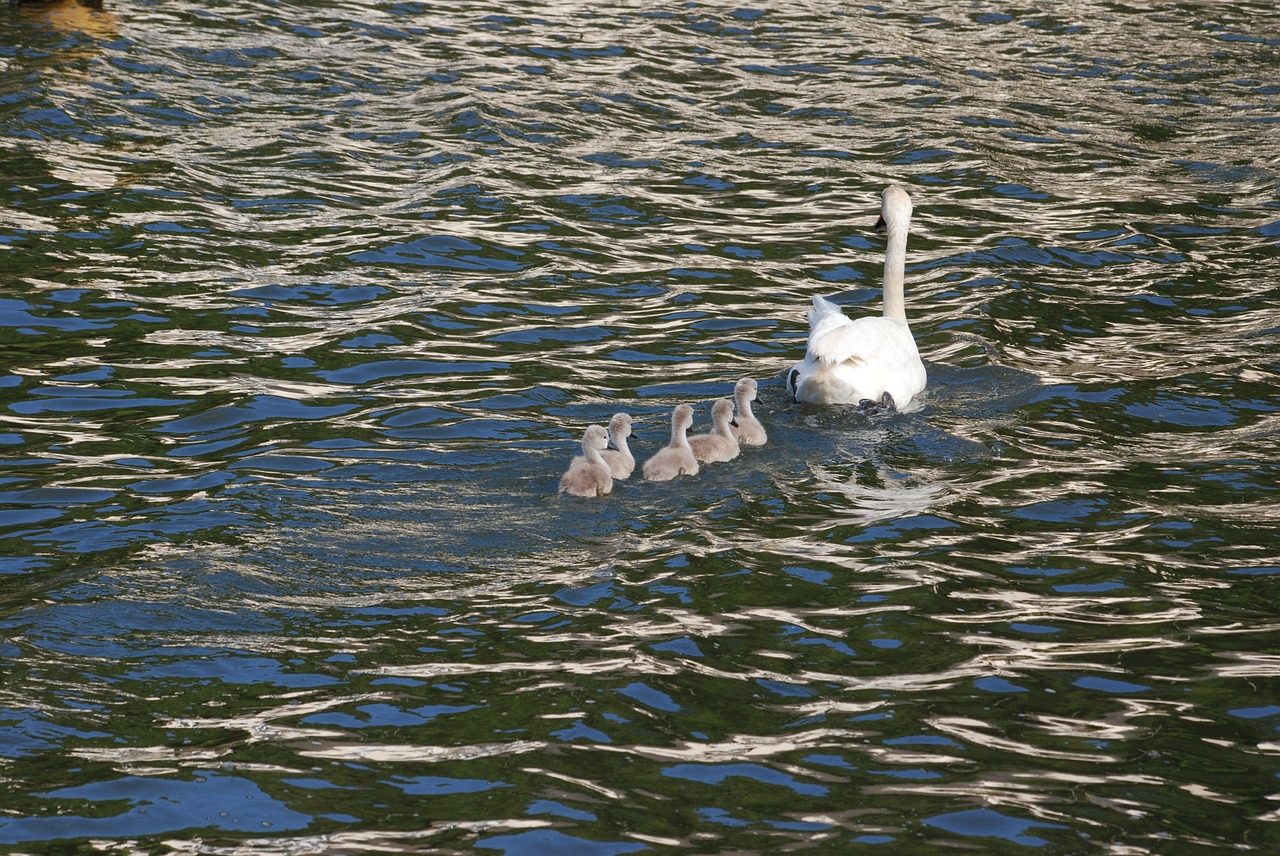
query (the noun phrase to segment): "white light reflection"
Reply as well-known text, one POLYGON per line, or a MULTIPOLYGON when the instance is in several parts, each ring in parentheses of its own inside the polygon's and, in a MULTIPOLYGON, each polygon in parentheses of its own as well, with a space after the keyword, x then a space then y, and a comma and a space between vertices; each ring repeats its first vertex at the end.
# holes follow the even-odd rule
POLYGON ((493 743, 456 746, 438 746, 422 744, 394 744, 338 743, 319 748, 302 748, 297 751, 302 756, 342 761, 385 763, 395 762, 428 763, 455 761, 465 761, 510 755, 520 755, 549 749, 549 744, 542 741, 520 740, 504 743, 493 743))
POLYGON ((810 468, 814 475, 814 487, 818 490, 842 495, 849 502, 849 508, 842 517, 819 525, 819 530, 847 524, 853 521, 868 526, 876 523, 922 514, 939 505, 951 494, 947 485, 933 480, 921 471, 914 471, 909 479, 900 478, 889 472, 876 473, 882 487, 859 482, 856 469, 846 477, 818 464, 811 464, 810 468))
MULTIPOLYGON (((1062 776, 1056 773, 1014 773, 1005 778, 992 778, 952 783, 915 782, 910 784, 892 784, 868 787, 864 790, 870 794, 899 794, 929 797, 941 803, 951 800, 975 800, 986 806, 1029 813, 1039 820, 1058 823, 1073 827, 1079 823, 1102 828, 1106 823, 1077 812, 1070 814, 1053 806, 1064 803, 1064 795, 1057 790, 1047 787, 1047 783, 1060 783, 1073 790, 1115 784, 1161 786, 1165 782, 1151 777, 1125 775, 1088 777, 1062 776)), ((1115 802, 1129 816, 1143 816, 1153 806, 1121 800, 1096 799, 1091 796, 1089 801, 1104 805, 1115 802)), ((1148 852, 1109 850, 1109 853, 1148 852)))
POLYGON ((592 781, 568 775, 560 772, 537 767, 523 767, 522 771, 530 774, 543 776, 561 781, 579 788, 596 793, 613 800, 623 800, 627 798, 627 794, 592 781))
POLYGON ((1280 655, 1246 652, 1220 652, 1218 658, 1229 661, 1223 665, 1206 667, 1206 669, 1212 676, 1220 678, 1271 678, 1280 677, 1280 655))
POLYGON ((585 661, 522 661, 495 663, 449 662, 386 666, 364 671, 369 674, 431 680, 449 676, 508 673, 549 673, 579 675, 597 675, 622 672, 630 674, 671 676, 687 672, 707 677, 735 681, 767 681, 795 685, 815 684, 828 688, 834 687, 847 691, 920 691, 941 689, 990 674, 989 669, 979 663, 927 674, 895 674, 864 678, 841 674, 803 670, 793 674, 753 668, 735 672, 721 669, 693 659, 660 659, 644 653, 637 653, 633 656, 585 661))
POLYGON ((934 728, 959 740, 1001 752, 1008 752, 1032 758, 1091 763, 1114 763, 1120 761, 1118 756, 1101 751, 1075 752, 1049 749, 1043 746, 1023 742, 993 733, 996 725, 978 720, 961 717, 935 717, 926 721, 934 728))
MULTIPOLYGON (((448 851, 424 850, 424 840, 448 832, 462 830, 477 835, 497 832, 545 828, 553 825, 550 821, 531 819, 496 819, 483 821, 460 821, 438 822, 424 829, 409 831, 374 831, 340 832, 321 835, 293 837, 247 838, 233 845, 218 845, 199 839, 168 839, 162 843, 173 852, 193 856, 306 856, 310 854, 358 854, 379 853, 402 854, 448 851)), ((119 851, 113 841, 109 846, 112 851, 119 851)))
POLYGON ((1227 796, 1202 785, 1194 783, 1188 783, 1180 786, 1182 790, 1198 798, 1213 802, 1230 805, 1239 804, 1241 800, 1233 797, 1227 796))
POLYGON ((282 698, 288 698, 287 703, 249 715, 220 718, 193 718, 187 717, 164 719, 163 727, 175 729, 231 729, 245 732, 251 741, 264 740, 272 741, 340 738, 344 736, 343 732, 321 729, 309 729, 280 726, 273 723, 275 719, 305 717, 334 708, 352 704, 387 699, 389 695, 382 693, 360 694, 308 701, 293 701, 301 693, 296 693, 282 698))
MULTIPOLYGON (((1165 624, 1198 620, 1202 612, 1194 603, 1141 613, 1123 613, 1117 608, 1132 604, 1144 604, 1148 599, 1135 597, 1048 597, 1029 592, 1000 590, 994 591, 951 592, 950 596, 959 599, 1013 604, 1010 609, 984 610, 978 613, 938 616, 938 620, 960 624, 988 624, 995 622, 1058 621, 1086 624, 1114 625, 1118 622, 1130 625, 1165 624)), ((1140 638, 1135 640, 1139 646, 1145 646, 1154 640, 1140 638)), ((1170 645, 1175 643, 1167 638, 1161 638, 1159 644, 1170 645)), ((1111 643, 1103 641, 1104 647, 1111 643)))
MULTIPOLYGON (((724 763, 743 760, 768 758, 797 751, 811 751, 816 748, 845 748, 853 738, 864 736, 859 732, 842 729, 816 729, 786 736, 738 734, 716 743, 703 743, 688 741, 671 746, 644 745, 572 744, 574 748, 581 750, 610 752, 637 756, 659 761, 677 761, 693 763, 724 763)), ((820 778, 812 769, 795 767, 794 770, 809 778, 820 778)))

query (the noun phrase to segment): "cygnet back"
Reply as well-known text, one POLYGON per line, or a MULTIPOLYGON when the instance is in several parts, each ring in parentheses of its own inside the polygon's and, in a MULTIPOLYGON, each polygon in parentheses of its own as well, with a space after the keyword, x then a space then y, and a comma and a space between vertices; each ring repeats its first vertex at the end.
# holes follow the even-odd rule
POLYGON ((733 402, 728 399, 719 399, 712 407, 713 429, 711 433, 692 436, 688 438, 688 442, 696 459, 707 463, 731 461, 739 455, 739 444, 734 436, 733 413, 733 402))
POLYGON ((602 456, 609 465, 613 479, 627 479, 632 473, 635 466, 635 460, 627 442, 632 433, 632 419, 627 413, 618 413, 611 418, 608 429, 609 440, 615 448, 603 450, 602 456))
POLYGON ((753 378, 745 377, 736 382, 734 394, 737 410, 734 420, 736 424, 734 431, 738 442, 743 445, 764 445, 767 441, 767 433, 762 423, 753 413, 751 403, 757 398, 757 383, 753 378))
POLYGON ((601 455, 608 442, 608 434, 602 426, 589 426, 584 433, 582 441, 583 456, 573 458, 568 470, 562 476, 559 487, 560 492, 582 497, 594 497, 610 493, 612 489, 612 479, 609 467, 601 455))
POLYGON ((673 409, 671 442, 646 461, 643 468, 645 478, 654 481, 666 481, 681 475, 695 475, 700 468, 688 443, 687 432, 693 421, 693 411, 688 405, 682 404, 673 409))

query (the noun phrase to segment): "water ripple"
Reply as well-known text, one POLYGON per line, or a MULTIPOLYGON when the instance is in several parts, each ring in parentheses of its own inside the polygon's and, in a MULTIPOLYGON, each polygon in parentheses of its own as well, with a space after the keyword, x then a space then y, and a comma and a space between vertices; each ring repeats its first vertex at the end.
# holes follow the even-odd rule
POLYGON ((298 8, 232 3, 222 8, 51 0, 4 11, 0 227, 0 333, 8 358, 0 380, 0 570, 1 754, 10 791, 0 842, 220 853, 441 849, 513 852, 1038 847, 1061 851, 1274 850, 1275 707, 1266 700, 1276 579, 1277 412, 1272 264, 1277 240, 1275 41, 1269 7, 1082 3, 1052 10, 995 6, 660 8, 337 2, 298 8), (907 272, 909 313, 931 380, 920 411, 881 415, 797 406, 779 376, 801 353, 812 294, 875 312, 884 246, 873 231, 880 188, 904 183, 916 202, 907 272), (771 443, 674 485, 628 480, 596 503, 556 496, 555 485, 585 427, 629 411, 641 458, 664 442, 675 403, 706 404, 755 376, 771 443))

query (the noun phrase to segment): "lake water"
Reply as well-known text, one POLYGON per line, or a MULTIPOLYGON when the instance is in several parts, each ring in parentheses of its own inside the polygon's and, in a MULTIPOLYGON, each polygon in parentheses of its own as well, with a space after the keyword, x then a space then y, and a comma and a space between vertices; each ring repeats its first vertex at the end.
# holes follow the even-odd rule
POLYGON ((1280 851, 1280 263, 1280 21, 1270 3, 1141 2, 829 4, 619 3, 110 0, 99 9, 58 1, 0 9, 0 846, 8 852, 345 853, 1274 853, 1280 851), (908 312, 931 378, 921 409, 893 415, 795 405, 780 374, 803 354, 810 297, 828 295, 852 314, 878 311, 883 241, 872 229, 884 185, 903 183, 916 203, 908 254, 908 312), (599 501, 562 498, 555 489, 585 427, 630 412, 642 460, 666 441, 671 407, 687 401, 704 431, 711 401, 754 376, 771 443, 675 483, 627 480, 599 501))

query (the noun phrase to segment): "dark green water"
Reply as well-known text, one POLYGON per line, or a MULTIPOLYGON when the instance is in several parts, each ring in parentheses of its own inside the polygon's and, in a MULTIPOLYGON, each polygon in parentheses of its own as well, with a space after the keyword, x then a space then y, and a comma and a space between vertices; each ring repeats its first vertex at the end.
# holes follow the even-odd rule
POLYGON ((71 2, 0 8, 0 846, 9 852, 350 853, 1275 853, 1280 847, 1280 393, 1277 389, 1280 90, 1280 21, 1270 4, 1115 3, 685 4, 133 2, 91 10, 71 2), (779 374, 802 354, 810 296, 832 296, 852 313, 878 311, 883 241, 872 232, 881 187, 908 186, 917 205, 908 255, 908 312, 931 378, 922 409, 892 416, 796 407, 779 374), (663 444, 673 404, 697 404, 697 419, 744 374, 758 378, 770 445, 676 483, 623 482, 601 501, 565 500, 555 488, 585 426, 631 412, 641 459, 663 444))

